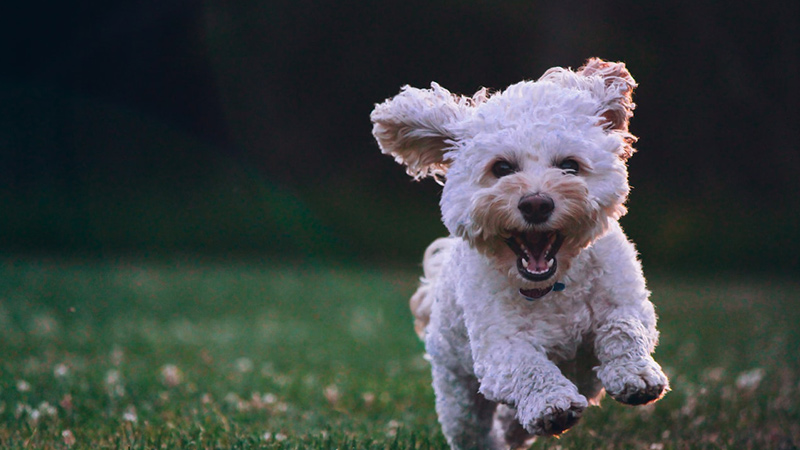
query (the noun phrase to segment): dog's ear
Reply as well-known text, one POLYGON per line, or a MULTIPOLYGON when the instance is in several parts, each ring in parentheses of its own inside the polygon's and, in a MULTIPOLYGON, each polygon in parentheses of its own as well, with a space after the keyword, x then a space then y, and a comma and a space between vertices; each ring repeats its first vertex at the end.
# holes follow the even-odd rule
POLYGON ((634 151, 632 144, 638 139, 629 132, 629 122, 636 104, 632 102, 632 93, 637 84, 624 64, 620 62, 610 62, 597 58, 590 58, 582 67, 578 69, 577 74, 589 77, 601 77, 604 85, 604 93, 600 95, 601 105, 600 115, 606 119, 605 128, 620 133, 623 137, 626 143, 620 156, 624 159, 628 159, 634 151))
POLYGON ((624 143, 619 152, 619 156, 626 161, 634 151, 632 144, 638 139, 628 131, 629 120, 633 115, 634 104, 632 100, 632 93, 637 84, 622 62, 610 62, 597 58, 590 58, 584 65, 575 72, 563 68, 557 67, 549 69, 539 80, 554 82, 566 87, 590 92, 598 104, 597 114, 603 117, 602 125, 606 131, 619 134, 623 139, 624 143))
POLYGON ((370 115, 373 125, 372 132, 384 154, 392 155, 398 163, 406 165, 407 173, 416 179, 420 179, 430 175, 437 176, 444 175, 450 162, 444 154, 456 138, 452 126, 469 114, 476 100, 457 96, 433 82, 430 89, 418 89, 407 86, 403 87, 400 94, 376 106, 370 115))
POLYGON ((606 91, 603 100, 604 110, 602 114, 608 121, 608 128, 627 132, 629 121, 632 116, 635 105, 632 101, 632 92, 637 85, 623 62, 614 63, 591 57, 577 72, 578 74, 589 77, 594 76, 600 76, 604 81, 606 91))

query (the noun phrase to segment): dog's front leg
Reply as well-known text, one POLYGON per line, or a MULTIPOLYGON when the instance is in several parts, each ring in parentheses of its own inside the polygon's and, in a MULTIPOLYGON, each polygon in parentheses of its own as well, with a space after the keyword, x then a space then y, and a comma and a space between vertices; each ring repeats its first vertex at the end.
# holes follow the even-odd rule
POLYGON ((601 365, 596 369, 598 377, 609 394, 618 401, 626 404, 637 405, 649 403, 658 399, 669 389, 668 380, 658 363, 650 356, 654 350, 658 335, 654 325, 654 314, 651 320, 645 320, 653 325, 649 326, 634 314, 630 316, 619 316, 610 318, 596 330, 595 351, 601 365))
POLYGON ((578 421, 588 404, 586 398, 579 394, 576 386, 564 376, 555 364, 549 360, 543 350, 519 343, 521 345, 508 348, 499 348, 492 351, 485 352, 476 359, 476 367, 480 382, 480 390, 488 399, 509 404, 517 409, 517 418, 527 432, 536 435, 557 435, 574 425, 578 421))
POLYGON ((433 385, 436 396, 436 409, 443 433, 453 450, 486 450, 503 448, 500 442, 491 435, 493 415, 496 404, 486 399, 478 390, 478 382, 474 377, 449 368, 442 364, 433 364, 433 385))

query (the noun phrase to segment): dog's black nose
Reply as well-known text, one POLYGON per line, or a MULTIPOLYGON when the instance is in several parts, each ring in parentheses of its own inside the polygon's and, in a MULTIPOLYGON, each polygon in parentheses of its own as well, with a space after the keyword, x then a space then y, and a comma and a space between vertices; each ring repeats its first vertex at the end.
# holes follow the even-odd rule
POLYGON ((519 202, 518 207, 526 221, 532 224, 539 224, 545 222, 550 216, 554 208, 554 202, 550 197, 543 194, 536 194, 523 197, 519 202))

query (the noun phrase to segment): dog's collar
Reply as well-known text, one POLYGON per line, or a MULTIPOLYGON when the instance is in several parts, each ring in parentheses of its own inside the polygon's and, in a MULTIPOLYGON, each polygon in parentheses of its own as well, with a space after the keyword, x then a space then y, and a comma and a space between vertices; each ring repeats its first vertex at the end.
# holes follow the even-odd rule
POLYGON ((533 301, 537 300, 541 298, 552 291, 557 292, 565 290, 565 284, 560 282, 556 282, 555 284, 547 288, 541 289, 536 289, 526 290, 520 289, 520 293, 525 299, 529 301, 533 301))

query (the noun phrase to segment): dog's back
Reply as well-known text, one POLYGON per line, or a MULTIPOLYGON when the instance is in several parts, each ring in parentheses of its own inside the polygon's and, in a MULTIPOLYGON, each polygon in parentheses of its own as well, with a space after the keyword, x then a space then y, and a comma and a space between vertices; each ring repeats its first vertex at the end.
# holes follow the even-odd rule
POLYGON ((427 248, 424 254, 422 265, 424 274, 420 281, 420 286, 412 296, 410 300, 410 308, 415 318, 415 329, 420 338, 424 339, 425 333, 425 329, 429 322, 432 308, 435 299, 432 293, 432 288, 440 274, 445 260, 454 244, 459 240, 457 238, 450 237, 436 239, 427 248))

